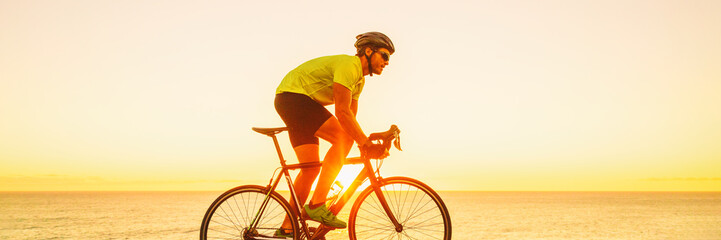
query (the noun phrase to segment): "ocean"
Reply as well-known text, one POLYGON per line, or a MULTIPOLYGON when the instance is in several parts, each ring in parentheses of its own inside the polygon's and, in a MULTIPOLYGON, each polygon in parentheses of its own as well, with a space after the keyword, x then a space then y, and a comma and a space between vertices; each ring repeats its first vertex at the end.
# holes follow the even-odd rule
MULTIPOLYGON (((721 239, 721 192, 439 192, 450 211, 453 225, 453 239, 478 239, 501 240, 519 239, 576 240, 582 239, 619 240, 655 239, 664 240, 703 239, 721 239)), ((222 191, 214 192, 0 192, 0 239, 198 239, 199 226, 207 207, 222 191)), ((327 235, 327 239, 348 239, 347 231, 337 230, 327 235)), ((350 204, 340 214, 341 219, 347 220, 350 204)))

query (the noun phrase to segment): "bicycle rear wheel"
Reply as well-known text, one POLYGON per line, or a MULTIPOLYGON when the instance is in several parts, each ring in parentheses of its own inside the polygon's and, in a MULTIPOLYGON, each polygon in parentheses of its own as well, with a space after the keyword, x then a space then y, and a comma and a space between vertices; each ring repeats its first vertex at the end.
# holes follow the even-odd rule
POLYGON ((286 216, 290 216, 292 221, 292 230, 295 236, 299 236, 298 226, 295 215, 291 209, 289 204, 281 195, 276 192, 271 192, 268 203, 264 206, 262 204, 265 199, 268 190, 265 187, 253 185, 246 185, 237 187, 227 191, 219 196, 211 205, 206 212, 201 225, 200 234, 200 240, 213 239, 259 239, 273 237, 276 230, 280 228, 286 216), (250 229, 251 224, 262 208, 262 214, 255 229, 250 229))
POLYGON ((386 214, 371 185, 359 195, 351 210, 349 222, 349 236, 351 240, 362 239, 436 239, 451 240, 451 222, 450 215, 444 203, 435 191, 425 184, 415 179, 403 177, 390 177, 382 180, 380 188, 388 204, 391 211, 404 228, 399 233, 386 214))

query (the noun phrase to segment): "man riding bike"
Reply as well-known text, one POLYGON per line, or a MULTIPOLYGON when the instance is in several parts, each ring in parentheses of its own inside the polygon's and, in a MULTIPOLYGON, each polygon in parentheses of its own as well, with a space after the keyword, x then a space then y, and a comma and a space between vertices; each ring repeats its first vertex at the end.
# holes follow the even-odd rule
MULTIPOLYGON (((372 143, 362 130, 356 119, 358 100, 364 85, 366 75, 381 74, 385 66, 389 65, 389 57, 395 50, 393 43, 385 34, 378 32, 367 32, 357 36, 355 46, 357 51, 355 56, 345 55, 337 55, 315 58, 300 65, 285 76, 276 90, 275 105, 276 110, 288 128, 291 144, 300 163, 315 163, 320 161, 319 150, 319 137, 333 144, 325 155, 321 168, 302 169, 296 178, 294 185, 298 199, 302 204, 307 200, 313 181, 320 174, 317 186, 309 204, 304 206, 304 210, 309 218, 331 227, 345 228, 346 224, 327 209, 325 205, 327 195, 342 166, 342 161, 349 153, 354 142, 371 158, 384 158, 388 154, 382 145, 372 143), (335 104, 335 115, 331 114, 324 106, 335 104)), ((274 235, 284 237, 292 237, 292 233, 286 230, 292 227, 287 215, 284 224, 274 235)), ((291 200, 291 205, 296 204, 291 200)))

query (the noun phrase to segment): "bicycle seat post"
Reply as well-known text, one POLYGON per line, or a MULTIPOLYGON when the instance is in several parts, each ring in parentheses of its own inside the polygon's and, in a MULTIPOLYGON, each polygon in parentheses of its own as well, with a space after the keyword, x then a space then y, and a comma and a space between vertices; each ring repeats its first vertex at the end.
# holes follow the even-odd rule
POLYGON ((275 128, 261 128, 253 127, 252 130, 272 138, 282 167, 285 167, 285 160, 283 157, 276 135, 277 134, 288 130, 288 128, 287 127, 275 128))
POLYGON ((275 134, 271 135, 272 138, 278 155, 279 157, 280 162, 282 167, 285 167, 285 161, 282 154, 277 138, 275 134))

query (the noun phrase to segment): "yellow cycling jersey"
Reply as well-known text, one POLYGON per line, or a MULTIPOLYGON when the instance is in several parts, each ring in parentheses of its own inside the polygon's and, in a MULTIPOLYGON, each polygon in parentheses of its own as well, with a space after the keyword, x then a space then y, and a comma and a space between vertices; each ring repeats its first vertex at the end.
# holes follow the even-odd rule
POLYGON ((356 56, 344 55, 334 55, 316 58, 308 61, 300 65, 296 68, 292 70, 285 76, 276 90, 276 94, 286 92, 297 93, 306 95, 322 105, 327 105, 334 104, 333 91, 333 83, 338 83, 348 88, 351 92, 352 99, 358 100, 363 88, 365 81, 362 70, 361 60, 356 56))

